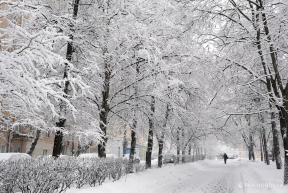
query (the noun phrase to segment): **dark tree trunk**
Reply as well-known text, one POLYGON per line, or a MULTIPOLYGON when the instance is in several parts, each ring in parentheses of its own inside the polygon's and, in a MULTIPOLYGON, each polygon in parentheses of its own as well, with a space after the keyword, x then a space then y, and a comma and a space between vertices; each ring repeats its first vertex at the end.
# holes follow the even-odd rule
POLYGON ((260 149, 261 157, 261 161, 263 161, 263 145, 262 142, 263 144, 262 136, 262 132, 260 132, 260 149))
POLYGON ((73 157, 75 153, 75 149, 74 151, 75 147, 74 148, 75 145, 74 138, 72 134, 72 144, 71 153, 73 157))
POLYGON ((151 114, 149 118, 149 126, 148 141, 146 155, 146 168, 151 168, 151 159, 152 155, 153 141, 153 136, 154 124, 154 120, 155 104, 155 98, 153 95, 151 98, 151 106, 150 104, 151 110, 151 114))
POLYGON ((60 156, 62 148, 63 135, 62 128, 63 128, 66 121, 66 119, 60 119, 59 122, 56 123, 56 126, 60 128, 60 129, 56 131, 54 141, 53 151, 52 155, 54 158, 58 158, 60 156))
POLYGON ((180 147, 182 146, 182 156, 181 154, 182 158, 181 156, 182 160, 181 158, 182 163, 185 163, 185 152, 187 145, 186 143, 185 146, 183 142, 185 133, 184 132, 184 126, 182 129, 182 141, 181 139, 182 143, 180 147))
POLYGON ((263 134, 263 144, 265 155, 265 161, 267 165, 270 165, 270 162, 268 152, 267 144, 266 135, 265 128, 264 127, 262 128, 263 132, 262 130, 263 134))
POLYGON ((287 185, 288 183, 288 136, 287 138, 288 132, 288 115, 286 109, 288 109, 288 84, 287 82, 285 93, 285 102, 284 102, 285 109, 284 109, 281 110, 281 115, 283 116, 280 120, 280 126, 282 134, 284 149, 284 157, 285 155, 284 164, 284 185, 287 185))
POLYGON ((185 149, 183 149, 182 152, 182 163, 185 163, 185 149))
POLYGON ((78 141, 78 145, 76 153, 75 151, 75 156, 78 157, 81 153, 81 148, 82 150, 80 143, 78 141))
POLYGON ((273 142, 273 153, 275 157, 276 163, 276 167, 277 169, 281 169, 282 167, 282 163, 280 150, 280 146, 278 137, 278 135, 279 137, 278 132, 276 128, 275 116, 275 112, 271 112, 271 122, 272 126, 273 142))
POLYGON ((251 124, 251 119, 250 115, 246 115, 245 118, 248 123, 249 130, 250 130, 249 133, 249 137, 247 145, 249 150, 249 160, 253 159, 253 161, 255 161, 254 146, 253 136, 253 132, 251 128, 250 128, 251 124))
POLYGON ((178 126, 177 131, 177 159, 176 163, 179 164, 180 160, 180 129, 178 126))
MULTIPOLYGON (((107 102, 102 101, 105 103, 102 103, 102 110, 101 109, 100 116, 100 127, 103 134, 103 136, 101 136, 101 140, 102 140, 100 144, 98 144, 98 157, 106 157, 106 146, 107 140, 108 140, 106 135, 107 129, 107 114, 108 112, 104 109, 103 108, 107 108, 108 104, 106 104, 107 102)), ((104 93, 106 92, 101 92, 104 93)))
POLYGON ((27 155, 28 153, 31 157, 36 146, 41 133, 41 130, 38 130, 37 128, 36 133, 32 142, 28 151, 27 150, 27 155))
MULTIPOLYGON (((275 160, 275 152, 273 146, 271 151, 272 153, 272 162, 276 161, 275 160)), ((276 167, 277 169, 277 164, 276 167)))
POLYGON ((158 167, 160 168, 162 167, 163 159, 163 148, 164 144, 163 143, 164 137, 164 133, 162 133, 160 137, 160 139, 158 139, 158 144, 159 148, 158 153, 158 167))
POLYGON ((249 147, 250 151, 248 152, 250 153, 249 160, 253 159, 253 161, 255 161, 254 146, 253 138, 252 133, 251 131, 249 138, 249 144, 250 142, 249 147))
POLYGON ((126 136, 127 132, 126 128, 124 132, 123 145, 123 157, 126 153, 127 147, 128 144, 126 136))
POLYGON ((188 155, 191 156, 192 147, 190 142, 189 145, 188 147, 189 147, 188 151, 188 155))
POLYGON ((168 119, 170 111, 169 104, 167 104, 166 109, 165 118, 163 126, 163 130, 160 133, 160 137, 157 137, 159 147, 158 154, 158 167, 161 168, 163 163, 163 155, 164 139, 164 135, 167 124, 168 119))
MULTIPOLYGON (((110 86, 111 72, 109 68, 109 63, 108 58, 105 58, 104 62, 105 67, 104 68, 105 73, 104 78, 104 82, 102 94, 102 102, 100 114, 100 127, 103 134, 102 138, 101 136, 101 140, 102 140, 100 144, 98 144, 98 156, 101 157, 106 157, 106 146, 108 138, 107 137, 107 130, 108 118, 108 114, 110 110, 109 101, 108 103, 110 91, 110 86)), ((103 57, 108 57, 106 55, 108 51, 105 48, 103 55, 105 56, 103 57)))
MULTIPOLYGON (((58 158, 60 155, 62 147, 63 136, 63 132, 62 131, 65 125, 66 119, 66 103, 63 101, 61 101, 60 104, 60 116, 59 120, 56 124, 56 127, 60 128, 56 131, 56 132, 54 140, 53 152, 52 155, 54 158, 58 158)), ((72 60, 73 48, 73 36, 71 33, 69 36, 70 40, 67 45, 66 59, 70 62, 72 60)), ((79 1, 81 0, 75 0, 75 2, 73 10, 73 19, 76 19, 78 13, 78 9, 79 1)), ((65 93, 64 98, 67 98, 67 94, 68 96, 70 82, 69 81, 65 81, 64 92, 65 93)), ((68 79, 69 65, 66 63, 65 65, 63 79, 68 79)), ((71 30, 73 33, 73 27, 71 24, 71 30)))
POLYGON ((133 172, 134 156, 136 152, 135 150, 136 146, 136 134, 135 129, 136 131, 137 121, 135 116, 133 122, 131 129, 131 146, 129 158, 129 170, 132 174, 133 172))

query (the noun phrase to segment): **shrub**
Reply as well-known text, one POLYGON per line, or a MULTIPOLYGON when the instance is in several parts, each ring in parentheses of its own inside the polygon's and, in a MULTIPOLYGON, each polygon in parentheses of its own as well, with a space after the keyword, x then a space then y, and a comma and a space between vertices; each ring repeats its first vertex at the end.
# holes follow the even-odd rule
POLYGON ((0 192, 13 193, 20 190, 23 193, 59 193, 64 192, 73 185, 76 185, 76 188, 80 188, 88 183, 91 186, 101 185, 109 175, 113 178, 113 181, 119 180, 123 175, 127 174, 127 160, 108 158, 86 158, 62 157, 55 160, 53 157, 39 157, 37 158, 32 158, 28 160, 19 160, 14 162, 4 161, 0 161, 0 192))

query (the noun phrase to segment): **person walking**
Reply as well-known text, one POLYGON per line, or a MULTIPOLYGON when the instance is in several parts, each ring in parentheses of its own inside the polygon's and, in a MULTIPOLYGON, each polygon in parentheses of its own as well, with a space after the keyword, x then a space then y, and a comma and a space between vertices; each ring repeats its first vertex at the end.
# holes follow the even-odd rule
POLYGON ((225 165, 228 158, 227 154, 225 152, 223 156, 224 160, 225 165))

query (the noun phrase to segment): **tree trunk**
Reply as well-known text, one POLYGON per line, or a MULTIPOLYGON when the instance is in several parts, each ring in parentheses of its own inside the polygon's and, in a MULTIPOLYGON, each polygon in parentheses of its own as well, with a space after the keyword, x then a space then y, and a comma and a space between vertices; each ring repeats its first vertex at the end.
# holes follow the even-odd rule
POLYGON ((263 135, 263 146, 265 154, 265 161, 267 165, 270 165, 270 162, 268 152, 267 145, 266 134, 264 126, 262 129, 263 135))
MULTIPOLYGON (((103 136, 101 136, 101 142, 102 143, 98 144, 98 156, 101 157, 106 157, 106 145, 108 140, 107 136, 107 132, 108 116, 110 109, 109 101, 110 89, 111 71, 109 68, 109 59, 107 55, 108 55, 108 50, 106 47, 103 52, 104 62, 104 81, 102 93, 102 98, 100 114, 99 113, 100 121, 100 126, 103 136)), ((110 30, 107 30, 107 34, 109 31, 110 30)))
MULTIPOLYGON (((52 155, 54 158, 58 158, 60 155, 62 147, 63 136, 63 132, 62 131, 65 125, 66 119, 66 103, 62 100, 60 103, 60 115, 59 120, 56 124, 56 127, 60 128, 56 131, 56 132, 54 140, 53 152, 52 155)), ((73 48, 73 36, 71 33, 69 36, 70 40, 67 45, 66 59, 70 62, 72 60, 73 48)), ((76 19, 78 13, 78 9, 79 1, 81 0, 75 0, 75 2, 73 10, 73 19, 76 19)), ((67 98, 67 94, 68 96, 70 82, 69 81, 65 81, 64 92, 65 93, 64 98, 67 98)), ((65 65, 63 79, 68 79, 69 65, 66 63, 65 65)), ((73 26, 69 26, 71 27, 71 31, 73 31, 73 26)))
POLYGON ((74 156, 75 150, 73 149, 75 149, 74 145, 75 147, 74 137, 72 133, 72 145, 71 152, 72 156, 74 156))
POLYGON ((285 122, 284 123, 282 119, 282 126, 280 125, 282 131, 283 129, 285 133, 283 135, 284 154, 285 158, 284 162, 284 185, 287 185, 288 183, 288 136, 287 138, 288 132, 288 112, 287 114, 288 106, 288 83, 287 83, 285 91, 285 100, 284 105, 285 109, 283 110, 282 111, 284 116, 283 117, 285 118, 285 122))
POLYGON ((41 132, 42 131, 37 129, 36 131, 36 135, 35 135, 33 140, 30 146, 28 152, 27 150, 27 155, 28 153, 31 157, 36 146, 41 133, 41 132))
POLYGON ((125 129, 124 132, 123 145, 123 157, 126 153, 128 141, 127 143, 126 133, 127 135, 127 129, 125 129))
POLYGON ((178 126, 177 131, 177 159, 176 163, 179 164, 180 160, 180 129, 178 126))
POLYGON ((164 141, 164 131, 161 135, 159 140, 158 141, 159 148, 158 153, 158 167, 161 168, 163 163, 163 149, 164 143, 163 145, 164 141))
POLYGON ((183 149, 182 152, 182 163, 185 163, 185 149, 183 149))
POLYGON ((63 135, 62 128, 63 128, 66 121, 66 119, 60 119, 59 122, 56 123, 56 126, 60 128, 60 129, 56 131, 54 141, 54 143, 52 155, 54 158, 58 158, 60 156, 62 148, 63 135))
POLYGON ((152 155, 153 141, 153 136, 154 124, 154 120, 153 116, 154 118, 155 106, 155 98, 153 95, 151 98, 151 106, 150 104, 151 110, 151 114, 149 118, 149 126, 148 141, 146 155, 146 168, 151 168, 151 159, 152 155))
POLYGON ((251 132, 249 137, 250 139, 250 155, 251 153, 250 157, 251 156, 249 160, 253 159, 253 161, 255 161, 254 146, 253 137, 252 136, 252 132, 251 132))
POLYGON ((189 144, 188 155, 191 156, 192 146, 190 142, 189 144))
POLYGON ((260 132, 260 139, 259 137, 260 145, 260 151, 261 157, 261 161, 263 161, 263 146, 262 141, 263 143, 262 136, 262 132, 260 132))
POLYGON ((131 173, 135 172, 133 171, 134 155, 136 152, 135 153, 136 143, 136 134, 135 129, 136 131, 137 121, 135 116, 133 122, 131 129, 131 146, 129 158, 129 169, 130 173, 131 173))
POLYGON ((169 104, 167 104, 166 107, 165 119, 163 125, 163 129, 160 133, 160 137, 157 137, 159 149, 158 152, 158 167, 161 168, 163 163, 163 155, 164 139, 165 130, 166 128, 168 119, 170 111, 169 104))
MULTIPOLYGON (((276 161, 275 160, 275 153, 274 149, 273 145, 274 147, 274 142, 271 143, 273 144, 272 148, 271 153, 272 151, 272 162, 276 161)), ((277 166, 276 167, 277 169, 277 166)))
MULTIPOLYGON (((107 126, 108 122, 107 120, 109 111, 110 111, 109 103, 108 103, 110 91, 110 85, 111 73, 109 69, 108 59, 106 57, 104 62, 105 68, 105 72, 103 89, 102 94, 102 102, 100 114, 100 127, 103 134, 102 138, 101 136, 101 140, 102 140, 100 144, 98 144, 98 156, 101 157, 106 157, 106 146, 108 138, 107 137, 107 126)), ((107 51, 104 51, 104 55, 105 55, 107 51)))
POLYGON ((282 167, 282 163, 280 150, 280 146, 278 137, 278 135, 279 137, 278 132, 276 128, 275 116, 275 112, 271 112, 271 122, 272 126, 273 142, 273 154, 275 155, 276 163, 276 167, 277 169, 281 169, 282 167))
POLYGON ((78 144, 77 151, 75 152, 75 156, 78 157, 81 153, 81 146, 79 141, 78 144))
POLYGON ((181 139, 182 142, 180 146, 180 149, 182 146, 182 156, 181 154, 182 158, 181 160, 183 164, 184 162, 185 164, 185 151, 188 144, 185 144, 184 146, 184 141, 183 143, 185 133, 184 132, 184 127, 182 127, 182 141, 181 139))

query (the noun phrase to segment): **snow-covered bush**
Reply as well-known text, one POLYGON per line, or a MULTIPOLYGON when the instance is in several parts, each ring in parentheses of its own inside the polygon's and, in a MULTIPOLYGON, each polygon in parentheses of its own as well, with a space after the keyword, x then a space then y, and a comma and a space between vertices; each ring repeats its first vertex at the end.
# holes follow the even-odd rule
POLYGON ((145 163, 135 163, 134 166, 136 174, 137 172, 141 172, 145 171, 146 167, 145 163))
POLYGON ((32 158, 28 160, 18 160, 13 162, 9 161, 0 161, 0 192, 12 193, 19 189, 23 193, 31 192, 32 193, 56 193, 64 192, 73 185, 77 188, 80 188, 85 185, 96 186, 96 184, 101 185, 110 175, 114 181, 119 180, 124 175, 128 174, 128 161, 117 158, 77 158, 68 156, 56 159, 49 157, 42 157, 32 158))

